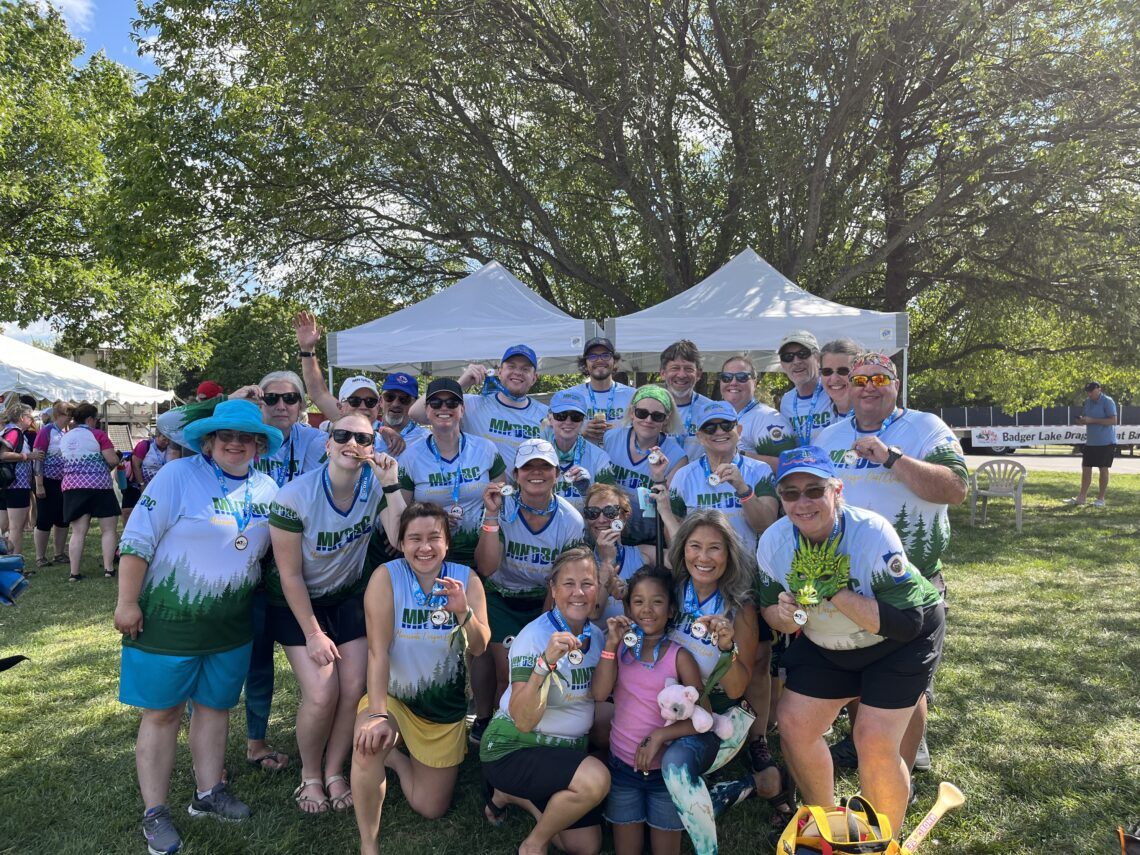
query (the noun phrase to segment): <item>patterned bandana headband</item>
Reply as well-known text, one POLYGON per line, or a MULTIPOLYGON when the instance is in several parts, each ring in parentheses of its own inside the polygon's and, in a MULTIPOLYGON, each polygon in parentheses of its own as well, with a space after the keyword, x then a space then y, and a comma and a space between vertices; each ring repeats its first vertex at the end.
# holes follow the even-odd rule
POLYGON ((631 402, 631 407, 639 401, 647 398, 651 398, 661 403, 667 414, 672 412, 674 407, 673 401, 671 396, 667 390, 660 386, 654 385, 641 386, 634 395, 631 402))
POLYGON ((875 366, 880 367, 888 371, 894 379, 898 379, 898 373, 892 360, 884 354, 877 352, 864 352, 856 356, 853 360, 850 367, 852 371, 864 366, 875 366))

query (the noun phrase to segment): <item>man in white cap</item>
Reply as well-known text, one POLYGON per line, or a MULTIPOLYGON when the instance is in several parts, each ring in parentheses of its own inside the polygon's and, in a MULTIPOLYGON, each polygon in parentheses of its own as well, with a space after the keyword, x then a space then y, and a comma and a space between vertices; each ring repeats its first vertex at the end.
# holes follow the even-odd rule
POLYGON ((601 446, 606 430, 623 422, 626 409, 635 391, 633 387, 615 381, 613 375, 620 358, 610 338, 596 337, 587 341, 578 362, 580 368, 588 380, 567 390, 577 393, 588 403, 583 437, 592 442, 601 446))
POLYGON ((836 413, 832 400, 826 393, 820 380, 819 367, 819 345, 815 335, 805 330, 797 330, 784 336, 778 349, 781 368, 794 387, 781 398, 779 410, 792 426, 800 447, 813 444, 813 436, 833 421, 836 413))

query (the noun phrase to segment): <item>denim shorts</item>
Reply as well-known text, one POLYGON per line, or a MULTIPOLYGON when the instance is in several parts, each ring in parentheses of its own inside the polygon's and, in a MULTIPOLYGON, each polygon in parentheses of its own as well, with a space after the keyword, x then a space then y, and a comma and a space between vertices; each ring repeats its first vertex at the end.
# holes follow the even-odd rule
POLYGON ((202 656, 183 656, 154 653, 127 646, 122 647, 119 699, 121 703, 148 709, 165 709, 183 704, 188 700, 209 708, 225 710, 236 705, 249 668, 252 642, 231 650, 202 656))
POLYGON ((647 775, 637 771, 611 753, 608 763, 611 775, 611 786, 604 813, 606 819, 614 825, 646 823, 653 828, 666 831, 680 831, 684 828, 667 789, 660 769, 653 770, 647 775))

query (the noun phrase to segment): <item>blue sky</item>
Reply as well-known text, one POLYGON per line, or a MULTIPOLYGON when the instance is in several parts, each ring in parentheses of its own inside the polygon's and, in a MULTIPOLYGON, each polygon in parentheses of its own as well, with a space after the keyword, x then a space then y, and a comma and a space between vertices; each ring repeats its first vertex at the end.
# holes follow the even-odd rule
POLYGON ((149 76, 155 74, 157 70, 150 60, 138 56, 136 46, 130 38, 132 20, 139 17, 135 0, 51 0, 52 4, 61 10, 73 35, 84 41, 87 57, 103 49, 109 58, 149 76))

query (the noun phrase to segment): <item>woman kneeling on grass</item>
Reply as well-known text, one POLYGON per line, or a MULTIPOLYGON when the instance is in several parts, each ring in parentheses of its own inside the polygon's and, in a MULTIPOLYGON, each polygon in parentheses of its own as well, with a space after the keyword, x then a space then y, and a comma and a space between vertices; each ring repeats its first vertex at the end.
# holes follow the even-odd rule
POLYGON ((404 501, 397 482, 398 470, 395 458, 374 451, 371 421, 362 414, 352 413, 338 418, 326 443, 327 464, 288 481, 280 490, 272 508, 270 520, 275 570, 268 578, 269 603, 267 617, 275 640, 282 644, 301 688, 302 702, 297 712, 296 733, 302 763, 301 782, 292 796, 301 812, 312 814, 352 807, 351 790, 342 772, 350 752, 357 704, 364 692, 367 651, 364 610, 365 560, 370 535, 379 517, 390 539, 395 536, 404 501))
POLYGON ((546 855, 550 841, 570 855, 594 855, 600 851, 602 842, 600 805, 610 788, 610 774, 602 762, 586 753, 587 737, 594 720, 595 705, 591 693, 592 678, 604 648, 603 632, 589 622, 599 595, 598 567, 589 548, 577 547, 564 551, 554 562, 548 586, 555 606, 524 626, 509 648, 510 683, 480 745, 486 799, 485 814, 492 824, 500 825, 505 806, 512 803, 530 812, 538 822, 518 848, 519 855, 546 855))
POLYGON ((183 441, 200 456, 173 461, 156 473, 121 539, 121 575, 113 625, 123 634, 119 701, 144 709, 136 746, 137 773, 145 807, 143 830, 151 855, 169 855, 182 846, 166 805, 179 728, 187 700, 194 702, 189 741, 198 788, 190 805, 189 814, 238 821, 250 817, 249 807, 229 794, 221 780, 230 708, 237 703, 248 667, 253 635, 252 601, 261 573, 260 560, 269 548, 268 510, 277 488, 272 479, 250 468, 255 454, 274 453, 283 440, 280 431, 263 423, 257 406, 243 400, 220 403, 212 416, 186 426, 183 441))
POLYGON ((407 801, 420 814, 432 820, 443 815, 450 803, 460 763, 466 753, 465 645, 475 657, 485 652, 490 636, 484 593, 478 577, 467 566, 444 561, 451 542, 448 512, 434 503, 416 502, 403 511, 395 541, 406 557, 383 564, 374 574, 365 595, 365 611, 368 627, 368 693, 360 703, 356 721, 352 770, 352 789, 363 855, 378 853, 381 811, 386 792, 385 766, 396 770, 407 801), (401 738, 408 748, 409 757, 394 749, 401 738))

